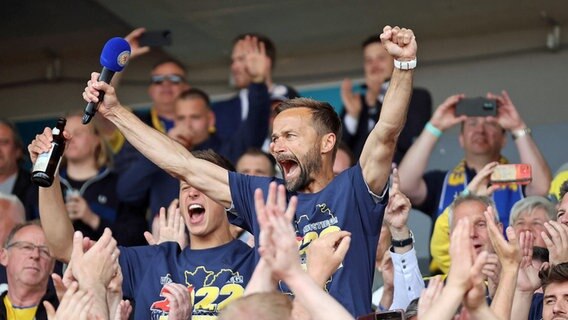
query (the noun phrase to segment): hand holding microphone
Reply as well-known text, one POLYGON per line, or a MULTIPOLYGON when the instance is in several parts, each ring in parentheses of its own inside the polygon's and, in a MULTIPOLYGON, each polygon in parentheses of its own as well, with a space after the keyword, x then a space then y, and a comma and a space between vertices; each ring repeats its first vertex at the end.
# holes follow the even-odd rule
POLYGON ((109 84, 114 74, 123 70, 127 63, 130 56, 130 46, 126 40, 117 37, 109 40, 103 48, 100 58, 100 62, 103 67, 101 72, 97 79, 91 79, 88 86, 83 94, 84 99, 89 102, 85 108, 82 123, 85 124, 89 123, 97 111, 99 103, 103 101, 104 97, 104 90, 94 90, 92 84, 93 81, 101 81, 109 84))

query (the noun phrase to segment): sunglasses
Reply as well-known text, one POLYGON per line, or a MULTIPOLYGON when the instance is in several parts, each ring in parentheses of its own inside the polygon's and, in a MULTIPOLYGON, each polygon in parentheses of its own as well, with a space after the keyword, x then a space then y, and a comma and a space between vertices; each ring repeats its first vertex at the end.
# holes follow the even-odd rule
POLYGON ((173 75, 152 75, 151 80, 152 84, 161 84, 165 81, 169 81, 173 84, 179 84, 185 82, 185 78, 179 75, 171 74, 173 75))

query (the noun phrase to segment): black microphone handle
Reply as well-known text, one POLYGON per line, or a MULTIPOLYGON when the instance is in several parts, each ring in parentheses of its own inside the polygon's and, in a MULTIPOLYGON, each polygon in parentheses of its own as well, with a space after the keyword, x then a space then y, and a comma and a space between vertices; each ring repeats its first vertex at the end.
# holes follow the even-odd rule
MULTIPOLYGON (((88 124, 92 118, 95 114, 98 108, 98 104, 103 101, 104 97, 104 91, 99 90, 99 97, 98 95, 99 103, 89 102, 85 108, 84 113, 82 120, 82 124, 88 124)), ((102 81, 106 83, 110 83, 115 72, 105 67, 104 66, 97 81, 102 81)))

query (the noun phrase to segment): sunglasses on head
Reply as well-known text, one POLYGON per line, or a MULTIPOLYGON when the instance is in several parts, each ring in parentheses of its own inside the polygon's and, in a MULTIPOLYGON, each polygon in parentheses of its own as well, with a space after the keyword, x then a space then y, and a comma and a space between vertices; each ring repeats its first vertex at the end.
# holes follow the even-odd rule
POLYGON ((185 80, 182 76, 173 74, 171 75, 152 75, 151 80, 152 84, 161 84, 165 81, 168 81, 174 84, 179 84, 183 82, 185 82, 185 80))

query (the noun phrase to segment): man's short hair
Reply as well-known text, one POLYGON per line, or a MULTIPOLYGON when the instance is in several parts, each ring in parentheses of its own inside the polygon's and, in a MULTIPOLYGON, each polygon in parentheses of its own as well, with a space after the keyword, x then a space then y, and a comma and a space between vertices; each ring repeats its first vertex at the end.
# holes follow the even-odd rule
POLYGON ((322 136, 328 133, 333 133, 336 137, 336 141, 332 155, 334 160, 338 149, 339 143, 341 140, 342 126, 341 121, 338 115, 330 104, 326 102, 322 102, 307 98, 295 98, 281 103, 277 106, 275 111, 277 115, 286 110, 296 108, 305 108, 310 109, 314 126, 318 135, 322 136))
POLYGON ((249 148, 241 155, 237 161, 237 162, 242 158, 247 155, 252 156, 266 157, 271 165, 271 171, 270 173, 272 176, 276 174, 276 169, 275 171, 276 164, 276 160, 269 154, 265 152, 258 148, 253 147, 249 148))
POLYGON ((540 247, 538 246, 534 246, 533 248, 533 252, 532 259, 535 260, 542 262, 540 263, 549 262, 549 252, 547 248, 540 247))
POLYGON ((211 149, 201 150, 191 151, 192 155, 196 158, 208 161, 221 167, 229 171, 236 171, 233 165, 228 159, 217 153, 211 149))
POLYGON ((454 212, 457 207, 465 202, 473 201, 478 202, 483 204, 485 208, 491 206, 495 215, 495 222, 500 224, 499 214, 495 205, 494 201, 489 197, 485 196, 480 196, 476 195, 469 193, 471 194, 457 196, 452 203, 449 208, 449 223, 450 229, 452 226, 454 212))
POLYGON ((13 227, 6 238, 4 245, 5 248, 9 246, 17 232, 26 227, 31 226, 37 226, 41 228, 42 228, 40 221, 40 220, 36 219, 32 220, 21 223, 18 224, 13 227))
POLYGON ((561 283, 568 282, 568 263, 559 263, 561 264, 554 265, 547 269, 539 271, 539 278, 541 278, 543 291, 546 292, 546 287, 553 283, 561 283))
POLYGON ((284 294, 276 292, 262 292, 241 297, 226 306, 219 315, 219 320, 248 320, 253 319, 276 320, 287 320, 291 318, 292 308, 292 302, 288 296, 284 294))
POLYGON ((376 43, 382 44, 382 43, 379 36, 380 35, 374 34, 365 39, 362 43, 362 49, 364 50, 367 46, 371 44, 376 43))
POLYGON ((568 180, 567 180, 563 182, 560 188, 560 201, 561 201, 566 193, 568 193, 568 180))
POLYGON ((24 160, 24 155, 26 154, 21 136, 20 136, 17 128, 15 124, 11 121, 7 119, 0 118, 0 125, 3 125, 7 127, 11 131, 12 135, 12 139, 14 144, 16 148, 22 151, 20 156, 17 160, 18 164, 20 164, 25 161, 24 160))
POLYGON ((173 64, 175 65, 183 71, 184 80, 188 80, 184 78, 187 76, 187 69, 183 62, 180 61, 180 60, 173 58, 166 58, 159 61, 153 65, 151 70, 153 71, 154 70, 158 67, 165 64, 173 64))
POLYGON ((183 100, 195 99, 195 98, 203 100, 206 104, 206 105, 209 109, 211 105, 210 103, 210 99, 207 93, 204 91, 200 89, 196 88, 190 88, 190 89, 183 91, 178 98, 178 99, 183 100))
POLYGON ((272 68, 273 70, 276 64, 276 49, 274 44, 271 39, 266 36, 262 34, 256 33, 244 33, 239 35, 233 40, 233 46, 239 41, 245 39, 246 36, 256 37, 258 40, 264 44, 266 54, 270 59, 272 68))
POLYGON ((531 214, 536 209, 544 209, 550 221, 551 220, 556 220, 556 210, 554 205, 547 199, 541 196, 530 196, 516 202, 512 208, 509 219, 509 225, 514 225, 521 215, 526 214, 531 214))

